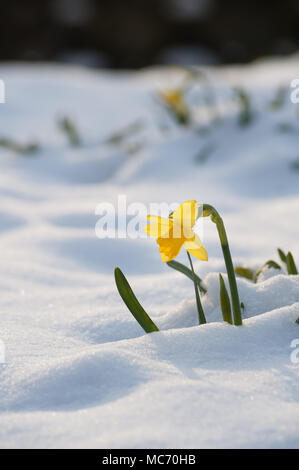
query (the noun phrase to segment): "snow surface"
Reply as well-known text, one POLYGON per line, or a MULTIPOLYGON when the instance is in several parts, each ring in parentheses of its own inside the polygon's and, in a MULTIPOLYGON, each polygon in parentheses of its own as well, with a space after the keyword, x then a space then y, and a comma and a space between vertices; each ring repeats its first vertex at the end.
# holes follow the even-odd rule
MULTIPOLYGON (((193 288, 191 281, 161 263, 155 241, 148 239, 98 239, 95 234, 96 206, 103 201, 117 203, 117 195, 125 194, 129 202, 182 202, 191 198, 214 205, 224 217, 235 264, 257 268, 270 258, 277 259, 276 247, 292 251, 299 265, 299 172, 290 168, 298 157, 299 105, 292 104, 288 96, 281 110, 273 112, 266 107, 280 85, 288 86, 298 74, 298 57, 286 60, 260 62, 246 67, 210 68, 206 70, 213 85, 223 118, 207 132, 179 129, 173 126, 163 132, 159 128, 161 117, 153 97, 154 91, 175 81, 178 73, 169 69, 154 69, 133 73, 108 73, 55 65, 2 65, 0 75, 6 85, 6 104, 0 104, 1 137, 11 137, 22 143, 37 139, 43 148, 34 156, 18 155, 1 148, 0 198, 0 339, 6 344, 6 364, 0 364, 0 446, 6 448, 69 447, 132 448, 298 448, 299 415, 298 392, 299 364, 291 361, 291 342, 299 337, 299 276, 287 276, 284 271, 270 270, 261 275, 257 284, 238 278, 240 297, 245 306, 243 327, 235 327, 221 322, 218 273, 225 271, 214 224, 205 219, 202 237, 210 258, 208 263, 195 262, 196 271, 203 278, 209 292, 202 300, 208 323, 198 327, 193 288), (146 335, 123 304, 115 288, 113 273, 115 265, 123 270, 142 304, 162 331, 146 335), (250 126, 242 128, 237 124, 236 110, 229 98, 232 87, 242 85, 250 92, 256 115, 250 126), (133 142, 141 145, 140 151, 130 155, 122 146, 109 145, 104 141, 111 133, 137 119, 142 119, 145 125, 133 142), (77 124, 85 142, 81 148, 71 148, 55 123, 60 115, 70 115, 77 124), (212 149, 206 161, 200 163, 195 158, 207 146, 212 149), (290 128, 288 133, 280 130, 282 124, 290 128)), ((178 259, 186 264, 186 256, 183 252, 178 259)))

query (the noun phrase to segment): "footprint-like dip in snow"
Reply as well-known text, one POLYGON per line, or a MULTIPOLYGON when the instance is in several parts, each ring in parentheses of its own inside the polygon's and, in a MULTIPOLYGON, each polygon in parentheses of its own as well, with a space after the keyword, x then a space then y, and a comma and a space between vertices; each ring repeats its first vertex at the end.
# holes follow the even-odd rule
POLYGON ((25 379, 23 383, 18 386, 17 396, 10 396, 7 401, 2 402, 2 406, 5 410, 13 411, 46 410, 50 411, 55 410, 66 411, 92 407, 114 401, 126 395, 140 383, 144 381, 145 377, 141 367, 134 363, 130 357, 109 351, 95 351, 82 354, 73 359, 66 359, 62 358, 60 363, 51 364, 40 371, 36 371, 32 376, 25 379))

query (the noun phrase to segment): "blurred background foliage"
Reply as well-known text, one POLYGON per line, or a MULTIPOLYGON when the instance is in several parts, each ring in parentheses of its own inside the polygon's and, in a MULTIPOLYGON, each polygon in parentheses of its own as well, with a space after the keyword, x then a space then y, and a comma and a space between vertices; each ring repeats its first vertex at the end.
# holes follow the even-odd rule
POLYGON ((266 56, 285 55, 297 51, 299 44, 299 0, 269 1, 246 0, 87 0, 12 0, 0 3, 0 60, 45 61, 54 61, 78 63, 96 67, 123 68, 138 68, 150 65, 174 63, 183 65, 194 64, 240 63, 247 62, 266 56))

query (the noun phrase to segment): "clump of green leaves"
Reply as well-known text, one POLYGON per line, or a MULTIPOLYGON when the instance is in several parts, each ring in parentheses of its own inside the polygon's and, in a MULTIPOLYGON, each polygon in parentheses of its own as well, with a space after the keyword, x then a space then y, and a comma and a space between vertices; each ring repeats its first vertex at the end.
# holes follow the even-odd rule
POLYGON ((22 144, 12 139, 8 138, 1 138, 0 141, 0 147, 11 151, 16 153, 23 154, 33 154, 39 151, 40 147, 38 143, 34 141, 30 142, 26 144, 22 144))
POLYGON ((298 271, 292 254, 290 251, 286 254, 279 247, 278 250, 278 254, 281 260, 286 266, 287 271, 289 275, 297 275, 298 273, 298 271))
MULTIPOLYGON (((282 266, 273 260, 268 260, 256 271, 246 267, 239 266, 235 267, 235 272, 240 276, 252 281, 252 282, 256 283, 260 274, 262 273, 265 268, 270 268, 279 270, 283 270, 282 266)), ((286 253, 279 248, 277 250, 279 258, 285 266, 286 270, 289 275, 294 275, 298 274, 298 272, 293 256, 291 252, 286 253)))

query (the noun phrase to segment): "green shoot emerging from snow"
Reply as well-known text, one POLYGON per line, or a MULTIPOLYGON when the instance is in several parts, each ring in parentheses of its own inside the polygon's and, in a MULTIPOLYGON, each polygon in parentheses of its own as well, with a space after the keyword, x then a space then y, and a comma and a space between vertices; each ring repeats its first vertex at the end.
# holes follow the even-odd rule
MULTIPOLYGON (((250 280, 256 283, 260 275, 266 268, 270 269, 283 270, 282 266, 277 263, 276 261, 272 260, 268 260, 256 271, 249 268, 238 266, 235 269, 236 274, 240 276, 250 280)), ((291 252, 286 253, 278 247, 278 255, 281 261, 285 266, 288 275, 297 275, 298 271, 292 254, 291 252)))
POLYGON ((81 144, 81 140, 76 126, 72 120, 68 117, 66 116, 58 120, 58 125, 61 131, 65 133, 65 134, 68 139, 71 146, 78 146, 81 144))
POLYGON ((40 149, 38 143, 34 142, 30 142, 26 144, 21 144, 12 139, 6 138, 1 138, 0 141, 0 147, 4 148, 13 152, 21 154, 33 154, 39 151, 40 149))

